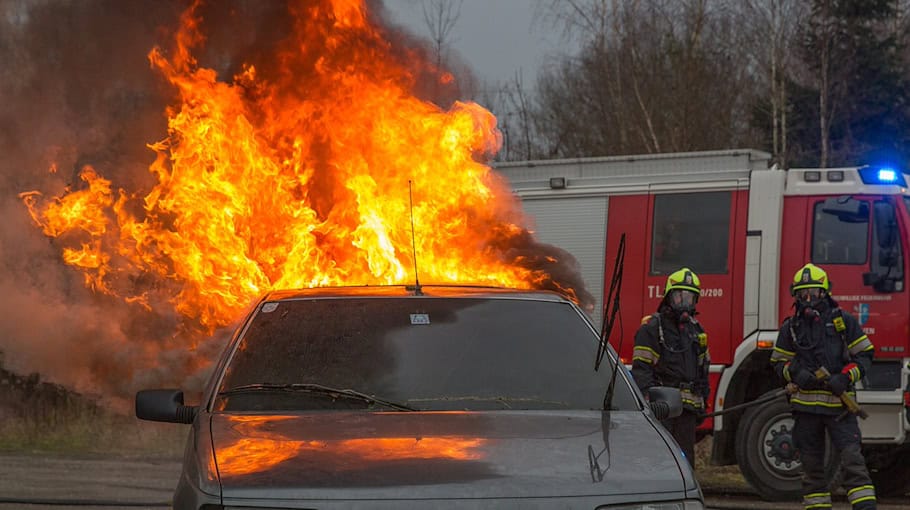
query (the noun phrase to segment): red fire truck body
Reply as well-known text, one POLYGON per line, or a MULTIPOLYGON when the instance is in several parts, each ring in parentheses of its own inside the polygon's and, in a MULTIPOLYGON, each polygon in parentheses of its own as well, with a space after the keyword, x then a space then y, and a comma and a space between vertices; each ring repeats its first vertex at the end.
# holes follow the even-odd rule
MULTIPOLYGON (((768 362, 782 320, 793 312, 789 284, 799 268, 810 261, 826 270, 832 283, 832 294, 842 308, 857 317, 877 348, 873 367, 858 387, 857 400, 870 416, 860 422, 867 459, 880 494, 901 494, 910 489, 910 301, 905 280, 910 249, 910 195, 903 173, 874 167, 782 170, 768 165, 771 155, 755 150, 742 150, 502 163, 495 167, 507 179, 533 220, 538 239, 565 248, 579 260, 586 283, 598 301, 591 314, 595 324, 600 324, 605 288, 609 288, 620 238, 625 233, 626 244, 621 295, 621 324, 615 326, 611 342, 628 364, 631 357, 633 337, 642 317, 656 312, 668 274, 684 266, 698 273, 702 287, 698 318, 708 333, 711 356, 711 409, 720 410, 751 401, 781 387, 768 362)), ((790 436, 793 421, 784 398, 705 421, 699 432, 713 435, 712 462, 720 465, 738 463, 746 479, 768 500, 798 496, 800 467, 790 436)))

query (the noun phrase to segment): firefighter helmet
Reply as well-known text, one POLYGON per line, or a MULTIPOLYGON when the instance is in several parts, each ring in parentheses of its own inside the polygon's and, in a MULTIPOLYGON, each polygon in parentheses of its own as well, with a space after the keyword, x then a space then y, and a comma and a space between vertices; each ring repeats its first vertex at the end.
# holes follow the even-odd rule
POLYGON ((691 291, 698 295, 700 294, 700 281, 697 275, 689 269, 685 267, 669 275, 667 280, 664 294, 667 295, 670 291, 675 289, 691 291))
POLYGON ((811 263, 807 263, 795 273, 790 288, 791 295, 795 295, 797 291, 802 289, 817 288, 821 289, 828 293, 831 285, 826 272, 819 267, 811 263))

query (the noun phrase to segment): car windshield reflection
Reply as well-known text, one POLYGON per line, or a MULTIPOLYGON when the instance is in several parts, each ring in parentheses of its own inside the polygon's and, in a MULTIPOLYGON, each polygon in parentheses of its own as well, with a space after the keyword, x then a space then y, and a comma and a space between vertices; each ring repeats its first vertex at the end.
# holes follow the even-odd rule
MULTIPOLYGON (((491 298, 372 297, 347 298, 294 299, 263 303, 238 342, 219 387, 215 408, 224 411, 309 411, 342 410, 400 411, 601 409, 612 366, 605 363, 596 373, 593 369, 598 337, 572 306, 561 302, 491 298)), ((634 397, 628 385, 619 385, 613 400, 614 409, 637 409, 634 397)))

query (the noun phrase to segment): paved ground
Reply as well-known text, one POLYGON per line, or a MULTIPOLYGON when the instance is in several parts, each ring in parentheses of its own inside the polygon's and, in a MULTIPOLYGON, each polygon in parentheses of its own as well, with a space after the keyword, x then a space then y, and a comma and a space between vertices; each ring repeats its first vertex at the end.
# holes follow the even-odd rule
POLYGON ((85 510, 98 508, 108 510, 122 508, 167 508, 180 471, 180 463, 177 459, 157 460, 135 459, 109 459, 98 457, 51 457, 44 455, 0 455, 0 509, 24 508, 30 510, 76 507, 85 510))
MULTIPOLYGON (((752 509, 775 510, 803 510, 803 506, 798 502, 766 502, 759 500, 754 494, 719 494, 706 490, 705 496, 707 508, 711 510, 741 510, 752 509)), ((898 501, 894 499, 879 501, 878 510, 910 510, 910 501, 898 501)), ((839 501, 835 499, 833 510, 849 510, 853 508, 843 499, 839 501)))
MULTIPOLYGON (((27 510, 58 510, 62 508, 77 508, 81 510, 123 510, 141 508, 168 508, 171 494, 179 475, 180 464, 178 459, 158 459, 55 456, 16 454, 0 455, 0 510, 22 509, 27 510)), ((796 510, 802 507, 796 503, 765 503, 746 491, 733 491, 724 488, 725 494, 716 493, 711 487, 704 487, 709 509, 755 509, 796 510)), ((879 510, 910 510, 910 501, 890 501, 879 505, 879 510)), ((844 502, 838 502, 834 508, 847 510, 849 506, 844 502)))

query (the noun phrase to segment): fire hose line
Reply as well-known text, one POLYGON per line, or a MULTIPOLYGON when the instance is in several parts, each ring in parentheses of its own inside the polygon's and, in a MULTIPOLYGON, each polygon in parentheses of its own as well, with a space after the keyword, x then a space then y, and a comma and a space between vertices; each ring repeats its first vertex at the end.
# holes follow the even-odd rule
POLYGON ((791 392, 788 388, 783 388, 772 393, 755 400, 739 404, 710 413, 699 416, 703 418, 708 418, 728 413, 750 407, 770 402, 786 395, 791 392))
MULTIPOLYGON (((793 383, 789 383, 786 387, 753 401, 743 403, 717 411, 698 416, 703 419, 725 414, 727 413, 762 404, 775 400, 780 397, 795 393, 798 389, 793 383)), ((856 411, 850 408, 846 409, 837 417, 837 421, 841 421, 849 414, 853 413, 863 419, 867 418, 868 414, 860 408, 852 401, 856 411)))

